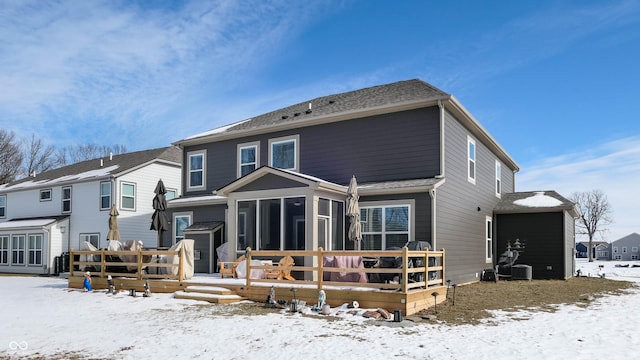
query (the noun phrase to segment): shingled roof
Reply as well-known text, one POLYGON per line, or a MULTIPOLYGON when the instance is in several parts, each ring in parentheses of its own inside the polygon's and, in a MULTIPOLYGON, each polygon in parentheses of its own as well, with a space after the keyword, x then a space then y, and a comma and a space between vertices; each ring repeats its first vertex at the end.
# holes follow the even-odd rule
POLYGON ((31 176, 8 184, 0 185, 0 191, 43 187, 81 181, 84 179, 94 179, 112 176, 119 176, 137 168, 152 162, 162 162, 180 167, 182 156, 182 150, 174 146, 140 151, 104 157, 84 161, 38 174, 35 177, 31 176))
POLYGON ((578 217, 580 213, 578 209, 574 203, 554 191, 531 191, 527 192, 519 192, 502 194, 501 201, 494 207, 494 213, 498 214, 519 213, 550 212, 569 211, 572 216, 578 217))
POLYGON ((203 138, 211 138, 217 136, 254 129, 269 128, 280 125, 299 123, 301 125, 313 119, 347 113, 361 112, 371 109, 420 101, 448 99, 450 95, 431 85, 419 79, 414 79, 388 84, 375 86, 348 92, 324 96, 312 99, 251 118, 195 135, 180 141, 177 143, 187 142, 192 139, 203 138))

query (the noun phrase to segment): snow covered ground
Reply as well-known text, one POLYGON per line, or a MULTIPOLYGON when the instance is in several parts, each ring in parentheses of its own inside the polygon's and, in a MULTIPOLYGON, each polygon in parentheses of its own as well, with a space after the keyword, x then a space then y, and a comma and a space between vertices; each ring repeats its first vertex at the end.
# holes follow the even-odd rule
MULTIPOLYGON (((233 315, 228 312, 235 305, 212 305, 201 302, 174 299, 171 294, 155 294, 148 298, 128 296, 125 292, 115 295, 107 295, 103 292, 85 293, 67 288, 67 281, 57 277, 0 277, 0 302, 2 313, 0 324, 0 359, 55 355, 61 359, 79 355, 89 358, 130 359, 178 358, 183 359, 343 359, 359 358, 378 359, 398 358, 407 359, 628 359, 636 357, 640 342, 640 289, 634 289, 628 295, 602 297, 586 308, 564 305, 556 312, 523 312, 520 317, 528 320, 513 320, 513 313, 496 312, 494 320, 478 326, 450 326, 404 320, 399 323, 375 321, 344 313, 336 320, 330 321, 320 316, 304 316, 300 314, 272 313, 261 315, 233 315)), ((600 263, 607 278, 640 282, 640 267, 621 268, 613 266, 622 262, 588 262, 579 258, 577 266, 584 274, 598 275, 600 263)))

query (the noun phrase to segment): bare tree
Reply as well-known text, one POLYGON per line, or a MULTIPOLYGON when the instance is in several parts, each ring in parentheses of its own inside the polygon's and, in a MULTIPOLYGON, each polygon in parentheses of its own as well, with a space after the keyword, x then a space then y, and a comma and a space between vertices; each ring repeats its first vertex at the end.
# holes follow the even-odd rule
POLYGON ((577 224, 578 234, 587 235, 589 239, 588 254, 589 263, 593 261, 593 239, 597 233, 601 233, 607 230, 607 226, 613 222, 612 217, 612 210, 605 194, 600 190, 593 190, 589 192, 577 192, 572 194, 571 199, 577 205, 580 210, 581 214, 577 224))
POLYGON ((34 134, 32 134, 31 139, 24 143, 23 156, 23 168, 22 172, 24 176, 29 176, 38 173, 44 172, 55 167, 56 163, 54 157, 55 148, 51 145, 45 146, 42 140, 36 138, 34 134))
POLYGON ((0 184, 4 184, 15 180, 19 174, 22 163, 23 157, 20 147, 20 143, 15 138, 15 132, 8 132, 0 128, 0 184))
POLYGON ((72 146, 68 146, 58 149, 56 153, 56 161, 61 165, 71 164, 87 160, 95 159, 101 157, 107 156, 110 154, 119 154, 126 153, 126 146, 122 145, 117 145, 109 146, 90 143, 91 144, 85 144, 72 146))

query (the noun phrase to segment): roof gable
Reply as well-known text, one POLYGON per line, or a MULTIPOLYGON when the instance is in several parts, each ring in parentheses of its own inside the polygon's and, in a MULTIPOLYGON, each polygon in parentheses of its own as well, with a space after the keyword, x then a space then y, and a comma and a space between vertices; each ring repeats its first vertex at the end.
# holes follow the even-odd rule
POLYGON ((503 194, 500 202, 494 207, 494 212, 499 214, 518 213, 551 212, 568 211, 574 217, 579 217, 579 211, 575 204, 554 191, 534 191, 532 192, 519 192, 503 194))

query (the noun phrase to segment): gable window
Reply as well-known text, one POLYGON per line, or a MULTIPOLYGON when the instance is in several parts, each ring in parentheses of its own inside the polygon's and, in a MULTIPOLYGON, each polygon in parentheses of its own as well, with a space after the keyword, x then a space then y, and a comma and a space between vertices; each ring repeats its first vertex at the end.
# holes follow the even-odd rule
POLYGON ((496 161, 495 175, 496 177, 496 189, 495 187, 496 195, 497 197, 501 197, 501 189, 502 191, 501 184, 501 165, 499 161, 497 159, 496 161))
POLYGON ((486 217, 486 262, 492 262, 493 242, 493 235, 492 218, 490 217, 486 217))
POLYGON ((185 229, 192 224, 192 213, 175 213, 173 216, 173 222, 174 226, 173 233, 174 244, 179 241, 184 239, 184 229, 185 229))
POLYGON ((41 201, 51 201, 52 197, 52 190, 50 189, 42 189, 44 190, 40 190, 39 199, 41 201))
POLYGON ((5 218, 6 216, 6 195, 0 195, 0 218, 5 218))
POLYGON ((62 212, 65 213, 70 213, 72 209, 71 210, 72 191, 71 187, 63 187, 62 190, 62 212))
POLYGON ((361 219, 362 233, 361 250, 384 250, 393 247, 402 247, 410 240, 410 231, 413 225, 411 210, 411 205, 407 204, 371 206, 362 205, 361 209, 361 219))
POLYGON ((198 152, 190 152, 188 155, 188 173, 187 186, 189 190, 205 189, 204 178, 205 180, 205 166, 206 160, 204 151, 200 151, 198 152))
POLYGON ((468 181, 475 184, 476 178, 476 144, 474 140, 470 137, 467 138, 468 162, 468 181))
POLYGON ((625 246, 626 247, 622 247, 622 253, 627 253, 627 247, 625 246))
POLYGON ((613 247, 613 253, 618 253, 618 247, 613 247))
POLYGON ((299 150, 298 146, 299 140, 299 136, 271 139, 269 141, 269 152, 270 166, 275 168, 298 171, 299 169, 299 150))
POLYGON ((9 236, 7 235, 2 235, 4 236, 0 236, 0 265, 6 265, 8 264, 9 254, 9 236))
POLYGON ((43 234, 30 234, 28 238, 29 238, 28 254, 28 265, 42 265, 43 234))
POLYGON ((634 252, 638 252, 638 247, 634 246, 633 246, 631 251, 634 252))
POLYGON ((237 176, 241 177, 253 171, 258 167, 259 151, 259 145, 258 141, 253 143, 242 144, 238 145, 238 163, 237 176))
POLYGON ((101 182, 100 185, 100 209, 102 210, 106 210, 111 208, 112 200, 111 202, 111 197, 112 189, 111 182, 101 182))
POLYGON ((122 182, 121 185, 121 208, 127 210, 135 210, 135 184, 122 182))
POLYGON ((25 235, 12 235, 11 248, 11 252, 12 256, 11 263, 14 265, 25 265, 25 235))
POLYGON ((100 248, 99 243, 100 238, 100 234, 98 233, 83 233, 79 235, 80 241, 80 243, 89 242, 89 243, 97 248, 100 248))

